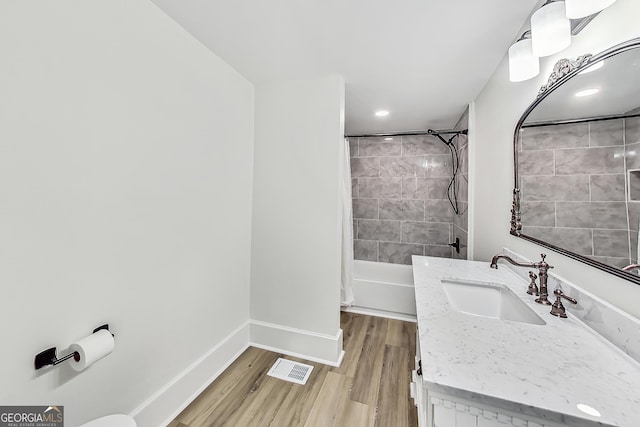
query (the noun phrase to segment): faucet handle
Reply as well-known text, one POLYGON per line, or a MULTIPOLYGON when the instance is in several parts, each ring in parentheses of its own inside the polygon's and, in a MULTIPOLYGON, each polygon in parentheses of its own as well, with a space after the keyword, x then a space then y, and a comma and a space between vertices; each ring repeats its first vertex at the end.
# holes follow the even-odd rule
POLYGON ((531 271, 529 271, 529 277, 531 281, 528 287, 527 294, 532 295, 539 296, 539 293, 537 285, 535 281, 537 279, 537 275, 531 271))
POLYGON ((564 294, 564 292, 559 288, 554 289, 554 294, 556 297, 556 301, 552 304, 552 308, 550 312, 552 315, 563 318, 567 318, 566 310, 561 300, 563 298, 574 304, 577 304, 577 300, 564 294))
POLYGON ((544 268, 549 269, 554 268, 554 267, 548 264, 545 260, 547 256, 547 255, 543 253, 539 254, 541 255, 542 261, 538 264, 542 267, 546 267, 544 268))

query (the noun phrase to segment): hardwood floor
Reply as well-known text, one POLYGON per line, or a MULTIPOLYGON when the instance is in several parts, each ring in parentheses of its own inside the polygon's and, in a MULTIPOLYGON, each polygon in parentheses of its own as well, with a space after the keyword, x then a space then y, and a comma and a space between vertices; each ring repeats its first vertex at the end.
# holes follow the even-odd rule
POLYGON ((341 367, 336 368, 255 348, 248 349, 171 423, 169 427, 227 426, 234 427, 267 426, 336 427, 417 427, 417 413, 409 394, 410 373, 413 368, 413 356, 415 352, 415 324, 401 321, 342 312, 341 325, 343 331, 345 356, 341 367), (279 357, 314 365, 311 376, 304 386, 266 376, 267 372, 279 357))

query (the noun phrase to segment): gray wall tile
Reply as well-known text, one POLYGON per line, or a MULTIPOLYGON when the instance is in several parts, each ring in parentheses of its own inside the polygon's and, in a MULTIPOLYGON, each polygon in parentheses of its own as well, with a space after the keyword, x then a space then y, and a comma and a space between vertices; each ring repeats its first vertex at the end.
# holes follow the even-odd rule
POLYGON ((402 179, 394 177, 386 177, 384 178, 359 178, 358 183, 358 194, 360 198, 400 198, 401 195, 402 179))
POLYGON ((533 150, 531 151, 523 151, 518 153, 518 173, 520 176, 533 175, 554 175, 554 150, 533 150))
POLYGON ((417 136, 402 136, 402 156, 419 156, 429 154, 446 154, 450 152, 447 146, 434 136, 426 135, 421 135, 417 136))
POLYGON ((457 190, 457 197, 458 201, 468 201, 468 176, 466 175, 459 175, 456 180, 457 190))
POLYGON ((459 173, 464 174, 468 174, 468 149, 467 136, 465 135, 460 136, 460 141, 461 145, 458 151, 459 161, 459 173))
POLYGON ((535 202, 521 202, 521 211, 522 223, 531 226, 555 227, 555 202, 535 202))
POLYGON ((625 258, 629 258, 630 254, 629 241, 629 230, 593 230, 593 237, 594 255, 599 256, 625 258))
POLYGON ((357 259, 376 260, 380 262, 409 263, 412 254, 425 254, 424 245, 429 245, 427 255, 451 257, 451 249, 447 246, 454 234, 454 222, 459 233, 464 233, 465 242, 468 217, 468 178, 462 171, 468 170, 468 149, 467 136, 456 137, 454 143, 460 157, 460 168, 457 190, 461 215, 455 217, 447 199, 447 190, 452 172, 451 167, 451 155, 448 147, 433 136, 417 136, 395 137, 391 141, 384 137, 350 139, 352 178, 352 190, 354 221, 354 248, 357 259))
POLYGON ((575 124, 548 126, 532 127, 523 129, 521 141, 522 150, 537 150, 550 148, 555 149, 562 148, 589 147, 588 123, 575 124))
POLYGON ((585 201, 589 200, 589 176, 585 175, 577 175, 575 176, 526 176, 521 178, 521 192, 523 201, 585 201))
POLYGON ((385 137, 373 137, 371 138, 360 138, 359 143, 359 157, 382 156, 400 156, 402 148, 399 136, 389 141, 385 140, 385 137))
POLYGON ((624 173, 625 162, 624 157, 624 148, 620 147, 598 147, 594 148, 556 150, 555 155, 555 171, 557 175, 593 174, 614 173, 624 173))
POLYGON ((457 259, 467 259, 468 234, 466 231, 454 226, 453 228, 454 234, 452 241, 453 243, 457 237, 460 241, 460 253, 457 253, 452 247, 451 253, 451 257, 457 259))
POLYGON ((556 207, 557 227, 593 228, 610 229, 627 229, 627 223, 626 206, 624 202, 557 202, 556 207))
POLYGON ((453 225, 461 230, 468 231, 468 203, 464 202, 459 202, 459 209, 460 215, 453 214, 453 225))
POLYGON ((561 247, 582 255, 592 255, 593 251, 592 244, 592 232, 590 229, 568 228, 526 227, 523 227, 523 234, 533 237, 543 241, 552 243, 557 246, 561 247))
POLYGON ((404 243, 384 242, 379 242, 379 262, 385 262, 390 263, 411 265, 412 255, 424 255, 424 249, 423 245, 408 244, 404 243))
POLYGON ((389 176, 393 177, 402 176, 408 176, 425 177, 425 161, 424 157, 380 157, 380 176, 389 176))
POLYGON ((425 215, 425 200, 399 199, 384 199, 380 201, 380 219, 401 220, 424 221, 425 215))
POLYGON ((429 155, 425 157, 425 161, 424 165, 425 169, 426 177, 432 178, 441 177, 451 177, 452 173, 451 166, 451 155, 429 155))
POLYGON ((591 201, 623 201, 626 199, 625 190, 625 174, 611 174, 607 175, 590 175, 591 197, 591 201))
POLYGON ((402 181, 402 194, 403 198, 416 199, 447 199, 447 190, 450 180, 449 178, 428 178, 404 177, 402 181))
POLYGON ((352 177, 375 177, 379 176, 379 158, 351 158, 350 161, 351 169, 351 173, 352 177))
POLYGON ((454 213, 450 203, 448 200, 426 200, 425 203, 425 213, 424 220, 427 222, 452 222, 453 220, 454 213))
POLYGON ((628 197, 629 201, 640 201, 640 170, 630 170, 627 175, 628 179, 628 183, 629 193, 628 197))
POLYGON ((378 241, 360 240, 355 239, 354 242, 354 258, 357 260, 378 261, 378 241))
POLYGON ((640 169, 640 143, 632 143, 625 146, 625 156, 626 166, 627 170, 640 169))
POLYGON ((436 223, 414 222, 404 222, 402 225, 402 242, 413 243, 417 243, 437 245, 447 245, 449 243, 449 229, 450 225, 447 223, 436 223))
POLYGON ((627 145, 636 143, 640 143, 640 117, 636 117, 630 118, 625 119, 625 144, 627 145))
POLYGON ((348 139, 349 143, 349 153, 351 158, 356 157, 358 157, 358 138, 350 138, 348 139))
POLYGON ((367 240, 390 241, 400 241, 400 237, 401 223, 398 221, 374 220, 362 219, 358 219, 358 239, 367 240))
POLYGON ((605 146, 623 145, 624 141, 624 126, 623 119, 617 119, 613 120, 607 120, 591 122, 589 124, 590 147, 605 146))
POLYGON ((353 217, 363 219, 378 219, 378 199, 353 199, 353 217))
POLYGON ((425 245, 424 248, 426 257, 427 256, 446 258, 452 258, 452 248, 448 246, 425 245))
POLYGON ((629 202, 627 206, 628 207, 629 223, 629 228, 638 232, 640 224, 640 202, 629 202))

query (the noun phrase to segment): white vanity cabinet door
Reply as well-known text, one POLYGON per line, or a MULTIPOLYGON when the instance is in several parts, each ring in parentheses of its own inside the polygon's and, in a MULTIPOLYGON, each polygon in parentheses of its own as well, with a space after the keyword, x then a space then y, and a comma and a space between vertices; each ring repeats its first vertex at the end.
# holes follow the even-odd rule
MULTIPOLYGON (((474 405, 471 402, 461 401, 449 396, 441 395, 427 397, 429 411, 426 423, 419 423, 419 427, 533 427, 552 427, 554 426, 539 423, 530 419, 526 420, 519 417, 498 412, 497 408, 488 407, 480 408, 474 405)), ((428 393, 425 389, 425 398, 428 393)))
POLYGON ((477 427, 477 416, 470 413, 470 407, 464 404, 447 400, 431 398, 433 414, 433 427, 477 427))

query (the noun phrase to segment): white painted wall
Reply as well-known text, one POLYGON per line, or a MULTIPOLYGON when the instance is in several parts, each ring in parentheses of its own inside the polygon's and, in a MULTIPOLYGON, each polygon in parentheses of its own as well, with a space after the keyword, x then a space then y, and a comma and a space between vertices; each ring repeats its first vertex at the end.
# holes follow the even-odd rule
MULTIPOLYGON (((574 58, 585 53, 595 54, 623 41, 640 36, 638 21, 640 14, 640 3, 636 0, 618 0, 615 4, 595 18, 573 41, 570 47, 556 55, 541 60, 541 73, 537 78, 521 83, 510 83, 508 76, 508 65, 506 56, 474 103, 474 114, 471 149, 471 192, 473 213, 470 217, 474 260, 488 260, 495 254, 507 247, 531 259, 537 259, 542 251, 541 247, 509 235, 509 226, 511 202, 511 192, 513 188, 513 133, 518 119, 535 97, 540 86, 545 83, 556 61, 562 58, 574 58)), ((548 262, 555 266, 554 272, 579 285, 637 317, 640 317, 640 286, 614 277, 601 271, 548 250, 544 250, 548 255, 548 262)))
MULTIPOLYGON (((178 26, 150 2, 117 0, 107 2, 58 0, 54 2, 0 2, 0 256, 0 287, 2 294, 0 314, 0 404, 64 404, 69 427, 106 413, 129 412, 248 320, 254 94, 252 85, 178 26), (33 370, 33 355, 51 346, 58 346, 61 356, 70 343, 89 334, 94 327, 109 321, 116 338, 115 352, 77 376, 63 366, 42 373, 33 370)), ((314 298, 332 300, 331 292, 314 298)), ((336 171, 327 171, 327 176, 339 176, 336 171)))
POLYGON ((251 330, 252 341, 261 345, 271 340, 267 331, 271 327, 273 333, 289 335, 290 340, 282 339, 283 351, 305 353, 311 357, 337 359, 336 344, 341 349, 339 314, 340 299, 341 173, 343 152, 344 102, 344 83, 341 77, 324 77, 320 78, 257 86, 256 91, 256 108, 252 250, 251 255, 251 320, 262 323, 251 330), (319 347, 315 349, 303 347, 302 335, 317 336, 319 347), (325 351, 321 348, 332 345, 334 349, 325 351))

